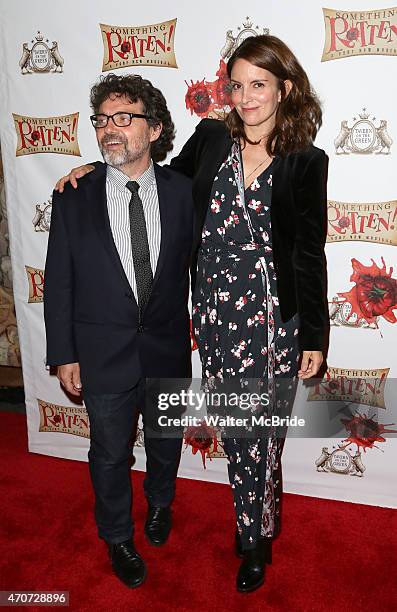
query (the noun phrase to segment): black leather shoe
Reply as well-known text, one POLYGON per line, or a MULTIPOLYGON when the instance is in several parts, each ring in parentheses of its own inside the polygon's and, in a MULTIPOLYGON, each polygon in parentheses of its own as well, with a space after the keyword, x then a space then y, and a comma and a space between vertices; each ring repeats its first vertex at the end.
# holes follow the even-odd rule
MULTIPOLYGON (((272 563, 272 540, 269 538, 261 538, 261 541, 264 547, 264 553, 265 563, 270 564, 272 563)), ((244 557, 244 552, 242 548, 241 539, 238 531, 236 528, 235 535, 235 553, 237 557, 242 558, 244 557)))
POLYGON ((113 570, 116 575, 127 587, 132 588, 140 586, 144 581, 146 577, 146 567, 143 560, 134 548, 133 542, 130 540, 125 542, 117 544, 108 543, 109 553, 113 570))
POLYGON ((243 560, 238 573, 236 582, 237 590, 240 592, 251 592, 257 589, 264 583, 265 577, 266 557, 265 550, 266 546, 262 540, 256 547, 256 548, 245 551, 244 552, 243 560))
POLYGON ((171 515, 171 510, 170 506, 166 507, 157 507, 149 506, 145 526, 145 534, 150 543, 155 546, 162 546, 167 540, 172 526, 171 515))

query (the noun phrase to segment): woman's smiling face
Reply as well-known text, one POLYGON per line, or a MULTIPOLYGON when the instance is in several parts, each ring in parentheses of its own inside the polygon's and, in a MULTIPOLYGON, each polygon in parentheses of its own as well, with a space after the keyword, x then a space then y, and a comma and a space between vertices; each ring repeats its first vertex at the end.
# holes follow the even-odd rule
POLYGON ((278 79, 274 74, 265 69, 256 66, 245 60, 240 58, 234 63, 231 74, 232 100, 238 114, 242 120, 245 126, 262 133, 269 133, 275 124, 276 112, 281 99, 281 92, 278 79))

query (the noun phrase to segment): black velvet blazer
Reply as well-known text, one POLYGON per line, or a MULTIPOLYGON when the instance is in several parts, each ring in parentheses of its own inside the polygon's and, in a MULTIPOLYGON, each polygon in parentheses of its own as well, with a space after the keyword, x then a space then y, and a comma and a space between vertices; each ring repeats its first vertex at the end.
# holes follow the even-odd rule
MULTIPOLYGON (((326 262, 324 251, 327 229, 327 202, 326 189, 328 158, 323 150, 310 146, 307 150, 275 157, 273 167, 271 218, 274 261, 277 278, 278 295, 282 319, 287 322, 297 311, 300 321, 299 343, 301 350, 325 350, 327 341, 329 324, 327 299, 326 262)), ((177 157, 172 159, 171 168, 193 179, 193 197, 196 219, 192 270, 196 269, 197 252, 201 241, 201 234, 209 203, 213 181, 217 171, 230 149, 232 140, 223 122, 211 119, 203 119, 177 157)))

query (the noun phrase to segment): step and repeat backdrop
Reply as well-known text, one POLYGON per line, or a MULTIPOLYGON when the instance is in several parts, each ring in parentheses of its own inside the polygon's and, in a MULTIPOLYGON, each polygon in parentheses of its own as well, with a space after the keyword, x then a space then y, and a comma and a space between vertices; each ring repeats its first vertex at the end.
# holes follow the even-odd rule
MULTIPOLYGON (((248 0, 243 11, 240 3, 204 0, 197 4, 176 0, 169 2, 132 3, 122 0, 111 6, 106 1, 56 3, 44 0, 36 4, 2 1, 2 20, 0 26, 1 100, 0 135, 5 179, 16 309, 24 373, 30 451, 71 459, 86 460, 89 441, 89 423, 84 405, 71 403, 45 365, 45 334, 43 318, 43 273, 51 214, 52 191, 56 180, 76 165, 100 158, 90 121, 89 90, 101 73, 136 73, 148 78, 165 93, 177 130, 174 152, 178 152, 202 117, 222 118, 230 110, 225 64, 236 46, 247 36, 268 33, 281 37, 298 56, 323 104, 324 120, 316 142, 329 156, 327 260, 329 271, 329 305, 331 328, 328 367, 323 380, 310 389, 300 386, 297 397, 310 420, 326 409, 335 423, 335 436, 325 437, 288 438, 283 459, 286 490, 306 495, 396 507, 395 468, 397 461, 397 440, 389 432, 397 429, 393 381, 396 377, 397 307, 397 194, 396 173, 397 121, 394 92, 397 73, 397 7, 361 0, 326 4, 316 0, 297 3, 293 0, 248 0)), ((227 483, 227 466, 220 442, 210 427, 187 430, 180 476, 227 483)), ((137 469, 145 469, 142 433, 139 428, 135 450, 137 469)), ((195 377, 200 377, 199 359, 192 340, 195 377)))

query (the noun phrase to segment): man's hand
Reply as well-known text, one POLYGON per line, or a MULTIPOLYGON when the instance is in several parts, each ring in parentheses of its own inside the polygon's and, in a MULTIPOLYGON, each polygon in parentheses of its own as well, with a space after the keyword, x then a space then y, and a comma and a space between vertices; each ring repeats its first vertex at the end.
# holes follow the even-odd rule
POLYGON ((55 188, 56 191, 63 193, 64 187, 65 184, 70 181, 71 185, 76 189, 78 185, 77 180, 82 177, 86 174, 94 170, 95 170, 95 166, 90 164, 86 164, 72 169, 69 174, 64 176, 57 181, 55 188))
POLYGON ((80 396, 82 390, 82 386, 80 376, 80 368, 79 363, 71 363, 58 366, 57 371, 57 376, 65 390, 69 393, 73 395, 80 396))
POLYGON ((323 355, 321 351, 303 351, 302 358, 301 366, 298 372, 298 377, 301 379, 307 379, 315 376, 318 372, 323 361, 323 355))

